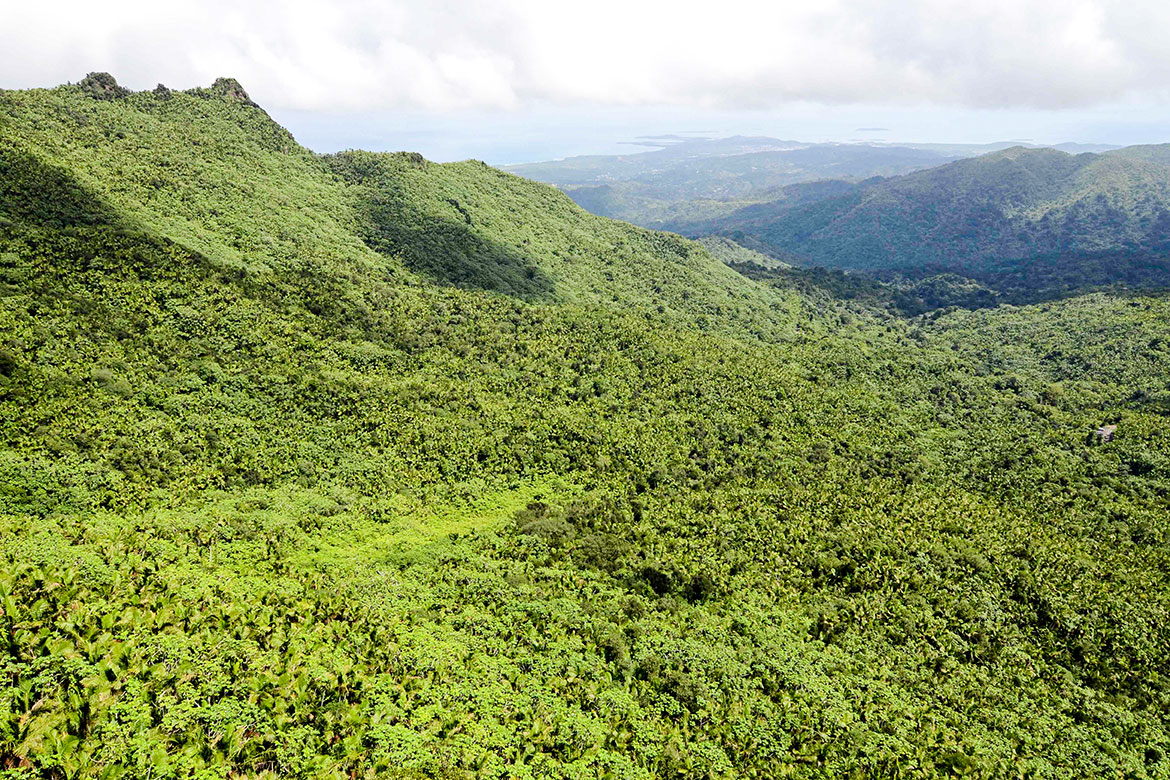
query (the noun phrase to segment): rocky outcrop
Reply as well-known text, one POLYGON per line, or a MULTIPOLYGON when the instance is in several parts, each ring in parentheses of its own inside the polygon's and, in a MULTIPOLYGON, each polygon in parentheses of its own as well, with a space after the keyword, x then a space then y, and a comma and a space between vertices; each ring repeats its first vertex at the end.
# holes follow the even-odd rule
POLYGON ((222 77, 217 79, 210 88, 210 92, 215 95, 243 103, 250 106, 258 107, 256 103, 252 101, 240 82, 233 78, 222 77))
POLYGON ((110 73, 102 72, 92 72, 79 82, 81 89, 88 95, 96 99, 107 100, 112 100, 131 94, 131 90, 121 87, 110 73))

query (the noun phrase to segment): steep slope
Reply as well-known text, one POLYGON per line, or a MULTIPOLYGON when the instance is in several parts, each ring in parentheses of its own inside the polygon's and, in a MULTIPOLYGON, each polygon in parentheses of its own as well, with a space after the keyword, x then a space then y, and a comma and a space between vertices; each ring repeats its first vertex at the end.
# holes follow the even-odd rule
POLYGON ((1015 148, 892 179, 871 182, 839 196, 791 207, 782 201, 771 207, 749 208, 702 226, 702 230, 749 238, 813 264, 856 269, 948 269, 973 274, 1001 271, 1022 261, 1061 258, 1067 263, 1108 254, 1117 257, 1121 276, 1133 259, 1165 254, 1170 248, 1170 172, 1163 148, 1149 147, 1073 156, 1059 151, 1015 148))
POLYGON ((736 274, 694 244, 586 215, 557 193, 471 163, 440 167, 412 156, 349 154, 323 159, 299 148, 229 81, 188 93, 128 94, 105 76, 75 86, 0 95, 0 647, 7 683, 0 691, 0 765, 12 777, 733 777, 1165 775, 1169 769, 1170 538, 1169 299, 1094 295, 1048 305, 898 319, 824 285, 803 292, 736 274))

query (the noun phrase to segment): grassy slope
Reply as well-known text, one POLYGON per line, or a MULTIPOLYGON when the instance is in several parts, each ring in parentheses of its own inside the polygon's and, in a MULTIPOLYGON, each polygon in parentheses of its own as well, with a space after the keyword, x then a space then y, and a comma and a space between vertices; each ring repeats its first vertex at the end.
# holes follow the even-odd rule
POLYGON ((252 106, 218 93, 96 101, 77 88, 4 94, 0 223, 2 288, 0 543, 7 673, 0 759, 14 776, 190 775, 654 776, 1157 775, 1167 770, 1167 450, 1168 301, 1092 296, 1043 307, 948 313, 910 323, 825 295, 799 297, 735 275, 694 245, 587 216, 552 191, 472 164, 438 166, 407 156, 316 157, 297 147, 252 106), (1095 446, 1086 434, 1106 420, 1120 424, 1115 442, 1095 446))

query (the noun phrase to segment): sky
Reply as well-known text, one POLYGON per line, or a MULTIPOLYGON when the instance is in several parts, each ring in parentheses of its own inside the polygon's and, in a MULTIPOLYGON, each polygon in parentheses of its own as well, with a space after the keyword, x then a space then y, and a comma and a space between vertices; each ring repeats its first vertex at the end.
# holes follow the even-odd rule
POLYGON ((319 151, 353 148, 417 150, 436 160, 476 157, 497 164, 593 153, 628 153, 636 136, 670 133, 754 134, 806 141, 847 140, 978 142, 1029 139, 1033 142, 1144 143, 1170 141, 1170 3, 1147 0, 814 0, 720 0, 595 0, 585 3, 556 0, 334 0, 330 2, 245 0, 64 2, 0 0, 0 88, 44 87, 81 79, 89 71, 107 71, 132 89, 207 85, 220 76, 233 76, 303 143, 319 151))

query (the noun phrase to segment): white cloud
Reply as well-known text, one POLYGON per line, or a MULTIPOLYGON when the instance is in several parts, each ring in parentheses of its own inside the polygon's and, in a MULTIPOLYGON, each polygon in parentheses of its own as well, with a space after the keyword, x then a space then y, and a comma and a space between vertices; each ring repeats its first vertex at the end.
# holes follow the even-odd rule
POLYGON ((0 87, 45 86, 79 78, 90 70, 107 70, 132 88, 205 85, 219 75, 236 76, 262 105, 309 110, 515 108, 539 103, 660 104, 730 108, 773 107, 794 101, 899 105, 946 104, 979 107, 1082 107, 1134 96, 1163 100, 1170 92, 1170 49, 1162 40, 1170 24, 1170 5, 1150 0, 829 0, 749 0, 595 0, 589 4, 547 0, 353 0, 269 2, 214 0, 163 3, 128 0, 102 3, 5 3, 0 13, 0 87))

